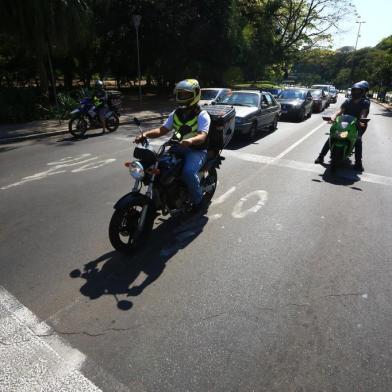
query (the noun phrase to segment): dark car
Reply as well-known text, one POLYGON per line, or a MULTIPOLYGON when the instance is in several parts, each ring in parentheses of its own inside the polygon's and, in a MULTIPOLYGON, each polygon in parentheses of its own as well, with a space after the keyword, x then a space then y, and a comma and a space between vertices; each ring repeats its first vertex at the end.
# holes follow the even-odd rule
POLYGON ((324 91, 320 89, 311 89, 310 91, 313 98, 313 112, 317 112, 319 113, 323 111, 326 107, 327 103, 327 97, 324 91))
POLYGON ((336 103, 337 101, 338 93, 337 89, 333 86, 330 87, 331 103, 336 103))
POLYGON ((270 87, 268 88, 263 88, 262 91, 267 92, 269 92, 275 99, 283 90, 283 88, 279 87, 270 87))
POLYGON ((259 130, 268 130, 272 131, 276 129, 280 113, 280 104, 274 99, 270 93, 250 90, 242 90, 240 91, 233 91, 231 95, 219 102, 220 105, 230 105, 234 106, 236 111, 235 122, 235 136, 246 136, 253 140, 259 130))
POLYGON ((289 88, 284 90, 278 95, 277 100, 281 105, 281 113, 282 117, 293 118, 301 122, 307 117, 311 117, 312 113, 313 99, 310 90, 305 88, 289 88))

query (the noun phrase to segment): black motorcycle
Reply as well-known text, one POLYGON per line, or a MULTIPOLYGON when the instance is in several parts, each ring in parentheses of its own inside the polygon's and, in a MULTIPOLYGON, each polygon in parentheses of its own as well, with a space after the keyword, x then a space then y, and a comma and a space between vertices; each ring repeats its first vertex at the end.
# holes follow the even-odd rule
MULTIPOLYGON (((112 246, 117 250, 124 253, 129 253, 147 240, 148 236, 152 230, 155 219, 160 213, 164 215, 169 214, 173 216, 185 211, 190 204, 190 198, 188 190, 181 178, 183 163, 182 157, 178 155, 172 147, 178 145, 180 141, 172 139, 162 144, 158 151, 151 149, 148 141, 145 137, 141 147, 135 147, 134 154, 136 160, 126 163, 131 176, 136 180, 131 192, 122 197, 114 206, 114 212, 109 225, 109 236, 112 246)), ((203 192, 203 202, 208 204, 212 198, 217 186, 217 170, 224 159, 219 152, 210 154, 199 173, 201 187, 203 192)), ((136 124, 141 125, 136 119, 136 124)))

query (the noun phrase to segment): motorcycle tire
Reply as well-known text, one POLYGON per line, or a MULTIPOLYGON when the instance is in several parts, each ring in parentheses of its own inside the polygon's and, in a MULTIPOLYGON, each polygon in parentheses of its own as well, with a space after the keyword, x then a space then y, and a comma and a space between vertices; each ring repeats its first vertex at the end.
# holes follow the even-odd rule
POLYGON ((207 192, 205 192, 203 196, 203 200, 208 203, 210 202, 215 192, 217 185, 217 172, 215 167, 209 168, 208 175, 202 180, 201 184, 203 187, 210 186, 213 188, 207 192))
POLYGON ((81 137, 86 133, 88 126, 88 124, 84 117, 78 117, 70 120, 68 125, 69 131, 75 138, 81 137))
POLYGON ((342 149, 340 148, 333 148, 331 151, 331 161, 330 168, 332 172, 335 172, 338 167, 342 162, 344 158, 344 153, 342 149))
POLYGON ((145 219, 144 226, 141 231, 137 235, 137 228, 142 212, 143 204, 130 204, 127 208, 120 209, 116 209, 113 214, 109 226, 109 238, 112 245, 117 251, 125 254, 129 254, 140 246, 145 243, 153 227, 154 219, 154 215, 149 207, 147 211, 147 215, 145 219))
POLYGON ((119 125, 119 117, 115 114, 111 115, 106 121, 106 127, 110 133, 115 131, 118 129, 119 125))

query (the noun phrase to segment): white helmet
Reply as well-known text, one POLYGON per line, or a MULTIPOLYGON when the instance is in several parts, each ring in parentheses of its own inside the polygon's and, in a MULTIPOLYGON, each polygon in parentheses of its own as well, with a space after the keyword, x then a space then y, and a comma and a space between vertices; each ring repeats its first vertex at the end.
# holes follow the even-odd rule
POLYGON ((175 98, 177 103, 179 103, 181 107, 189 107, 195 105, 199 102, 201 96, 201 92, 199 84, 197 80, 193 79, 188 79, 178 82, 174 90, 175 98))

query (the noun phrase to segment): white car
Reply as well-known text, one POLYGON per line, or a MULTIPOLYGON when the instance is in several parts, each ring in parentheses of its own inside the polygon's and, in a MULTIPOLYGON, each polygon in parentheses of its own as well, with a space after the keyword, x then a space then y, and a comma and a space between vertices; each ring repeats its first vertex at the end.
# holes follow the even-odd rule
POLYGON ((199 105, 208 105, 214 103, 212 102, 218 103, 229 95, 231 94, 231 89, 225 88, 202 88, 201 91, 201 98, 199 102, 199 105))

